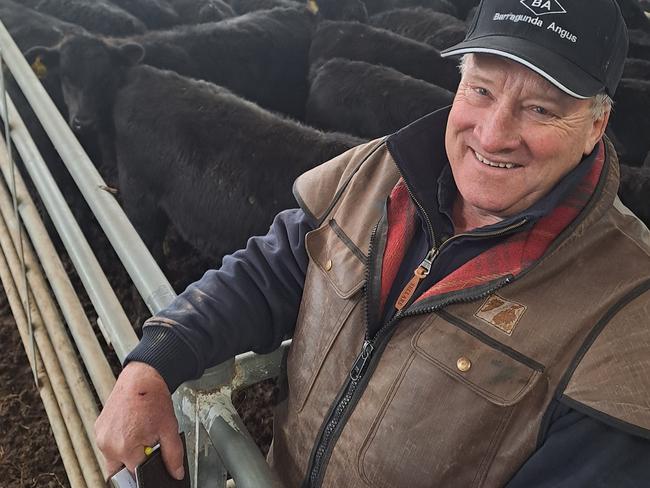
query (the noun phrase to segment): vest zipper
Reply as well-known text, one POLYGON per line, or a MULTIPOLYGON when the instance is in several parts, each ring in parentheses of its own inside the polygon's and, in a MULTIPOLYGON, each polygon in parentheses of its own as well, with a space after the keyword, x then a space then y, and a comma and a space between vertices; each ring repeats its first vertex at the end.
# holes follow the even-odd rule
MULTIPOLYGON (((479 294, 451 297, 432 306, 403 312, 404 307, 379 329, 373 337, 369 337, 370 326, 369 313, 369 285, 373 271, 372 267, 377 230, 382 219, 373 228, 370 238, 366 272, 365 311, 366 332, 363 345, 351 368, 348 378, 332 406, 318 434, 316 443, 313 449, 303 488, 321 488, 327 462, 337 440, 348 418, 363 392, 368 381, 368 372, 374 369, 391 335, 394 323, 402 318, 416 315, 429 313, 452 304, 474 301, 486 297, 515 279, 511 274, 479 294)), ((432 224, 424 208, 415 197, 398 166, 398 171, 404 180, 409 195, 422 212, 434 245, 416 271, 428 274, 435 259, 444 245, 455 238, 463 236, 474 236, 470 234, 460 234, 449 239, 439 246, 432 224)), ((494 237, 510 231, 527 223, 525 219, 497 232, 474 237, 494 237)), ((407 302, 410 302, 414 292, 422 279, 418 279, 407 302)))
POLYGON ((443 242, 438 249, 436 245, 429 251, 422 262, 414 271, 414 275, 405 286, 399 295, 394 305, 395 308, 398 312, 405 308, 409 303, 421 281, 429 274, 433 263, 440 253, 441 250, 450 242, 460 237, 483 238, 498 237, 526 224, 528 218, 523 219, 504 228, 494 232, 490 232, 479 234, 464 233, 455 235, 443 242))
POLYGON ((439 253, 439 250, 434 246, 427 254, 425 258, 414 271, 414 275, 405 286, 401 292, 394 306, 396 310, 400 311, 408 304, 420 283, 429 273, 432 266, 433 262, 439 253))
MULTIPOLYGON (((362 373, 372 352, 372 347, 366 339, 361 352, 355 361, 349 379, 340 392, 319 432, 317 444, 312 451, 307 477, 302 486, 308 488, 319 486, 322 480, 321 474, 323 463, 328 459, 331 452, 330 446, 332 442, 332 436, 335 432, 351 400, 362 373), (364 352, 369 348, 364 358, 364 352), (353 375, 353 371, 358 372, 353 375)), ((369 324, 368 287, 370 280, 370 272, 373 254, 373 250, 379 225, 382 219, 375 224, 370 237, 368 255, 365 274, 365 288, 364 313, 365 323, 369 324)), ((366 328, 366 336, 368 335, 366 328)))
POLYGON ((405 183, 406 188, 409 195, 413 201, 420 210, 425 220, 426 225, 432 240, 433 245, 432 250, 438 247, 439 240, 436 235, 433 226, 429 217, 424 207, 415 196, 412 191, 407 181, 398 165, 396 165, 398 172, 405 183))
POLYGON ((479 300, 486 297, 495 291, 513 281, 515 277, 511 275, 478 294, 472 295, 452 297, 428 307, 398 313, 390 321, 383 325, 371 340, 367 334, 359 354, 353 364, 347 381, 340 393, 323 425, 317 446, 313 452, 312 458, 308 471, 308 476, 302 488, 320 488, 323 480, 326 464, 337 440, 348 418, 361 396, 369 379, 368 372, 374 370, 384 348, 391 336, 396 321, 406 317, 430 313, 455 303, 461 303, 479 300))

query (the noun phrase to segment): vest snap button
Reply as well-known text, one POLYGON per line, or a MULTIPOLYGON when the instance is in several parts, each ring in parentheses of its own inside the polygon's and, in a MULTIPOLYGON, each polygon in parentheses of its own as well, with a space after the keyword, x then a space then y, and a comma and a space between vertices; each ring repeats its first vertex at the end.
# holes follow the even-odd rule
POLYGON ((467 372, 471 367, 471 362, 468 358, 464 357, 460 357, 457 361, 457 368, 462 372, 467 372))
POLYGON ((325 269, 326 271, 330 271, 332 267, 332 263, 333 264, 331 259, 329 259, 325 264, 325 269))

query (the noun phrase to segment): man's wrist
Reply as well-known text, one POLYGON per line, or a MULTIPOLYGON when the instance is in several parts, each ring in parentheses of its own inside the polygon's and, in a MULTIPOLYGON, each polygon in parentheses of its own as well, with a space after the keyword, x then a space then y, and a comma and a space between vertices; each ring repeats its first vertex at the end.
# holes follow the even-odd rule
POLYGON ((172 394, 181 383, 197 377, 197 361, 192 350, 180 339, 170 327, 164 326, 149 325, 143 328, 143 335, 141 341, 127 357, 124 362, 125 369, 130 364, 135 362, 147 364, 157 372, 165 383, 172 394))

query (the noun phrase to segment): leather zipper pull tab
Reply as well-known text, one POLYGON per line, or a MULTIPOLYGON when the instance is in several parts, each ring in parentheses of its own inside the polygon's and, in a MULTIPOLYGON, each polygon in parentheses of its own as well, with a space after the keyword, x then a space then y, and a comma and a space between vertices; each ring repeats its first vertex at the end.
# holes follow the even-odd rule
POLYGON ((429 273, 433 262, 438 252, 437 248, 433 247, 429 252, 422 263, 414 270, 414 275, 405 286, 401 292, 395 304, 396 310, 401 311, 407 304, 413 295, 419 284, 429 273))

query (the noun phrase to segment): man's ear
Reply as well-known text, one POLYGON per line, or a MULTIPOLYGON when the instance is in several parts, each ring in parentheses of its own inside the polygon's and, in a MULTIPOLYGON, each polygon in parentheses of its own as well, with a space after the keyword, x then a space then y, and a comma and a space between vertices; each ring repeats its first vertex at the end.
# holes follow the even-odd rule
POLYGON ((583 153, 585 155, 591 153, 596 145, 601 139, 605 133, 608 123, 611 112, 611 109, 609 109, 604 112, 602 116, 598 119, 593 120, 592 124, 590 137, 587 140, 583 153))
POLYGON ((145 53, 144 47, 142 45, 135 43, 127 43, 117 48, 121 57, 121 58, 125 60, 127 66, 133 66, 141 62, 144 57, 145 53))
POLYGON ((47 77, 48 71, 52 71, 57 69, 59 65, 59 50, 56 48, 41 46, 35 46, 26 51, 24 55, 26 59, 39 79, 43 79, 47 77))

